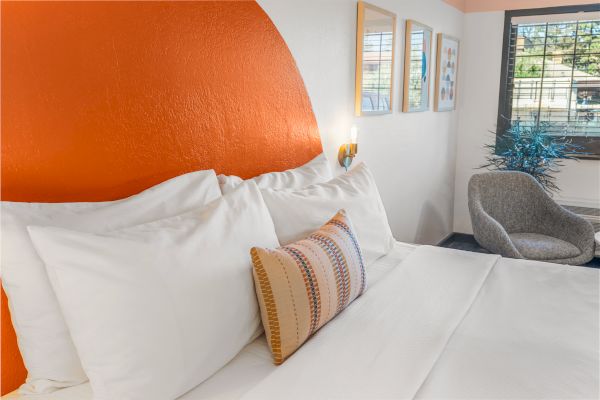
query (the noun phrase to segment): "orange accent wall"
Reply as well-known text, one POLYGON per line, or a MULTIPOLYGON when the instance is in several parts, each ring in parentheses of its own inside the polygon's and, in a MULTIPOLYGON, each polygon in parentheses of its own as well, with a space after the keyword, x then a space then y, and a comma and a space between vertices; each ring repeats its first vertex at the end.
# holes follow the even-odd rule
MULTIPOLYGON (((302 164, 322 151, 318 129, 304 85, 291 54, 270 19, 254 1, 150 2, 2 2, 1 121, 2 136, 1 157, 2 200, 19 201, 94 201, 115 199, 130 195, 171 177, 197 169, 214 168, 218 172, 248 177, 271 170, 281 170, 302 164)), ((15 341, 3 291, 2 296, 2 393, 10 392, 23 382, 25 374, 15 341)))

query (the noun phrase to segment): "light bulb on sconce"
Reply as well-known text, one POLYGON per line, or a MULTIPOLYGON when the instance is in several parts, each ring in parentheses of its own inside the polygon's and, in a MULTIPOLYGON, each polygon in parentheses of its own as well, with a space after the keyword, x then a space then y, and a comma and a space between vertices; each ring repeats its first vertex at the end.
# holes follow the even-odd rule
POLYGON ((353 144, 357 144, 357 140, 358 130, 356 126, 352 126, 350 132, 350 143, 353 144))
POLYGON ((356 126, 352 126, 350 131, 350 135, 349 142, 344 144, 340 146, 338 154, 338 160, 341 166, 345 168, 347 171, 357 153, 357 140, 358 130, 356 126))

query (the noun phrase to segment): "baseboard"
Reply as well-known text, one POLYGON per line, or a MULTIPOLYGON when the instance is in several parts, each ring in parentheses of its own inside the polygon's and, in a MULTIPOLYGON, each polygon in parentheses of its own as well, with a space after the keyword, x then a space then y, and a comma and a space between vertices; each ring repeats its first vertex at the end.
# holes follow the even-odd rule
POLYGON ((442 247, 446 244, 451 241, 459 240, 474 240, 474 235, 469 233, 453 232, 444 237, 441 241, 438 242, 436 246, 442 247))
POLYGON ((440 246, 446 242, 455 235, 455 232, 451 232, 446 235, 440 240, 437 242, 436 246, 440 246))

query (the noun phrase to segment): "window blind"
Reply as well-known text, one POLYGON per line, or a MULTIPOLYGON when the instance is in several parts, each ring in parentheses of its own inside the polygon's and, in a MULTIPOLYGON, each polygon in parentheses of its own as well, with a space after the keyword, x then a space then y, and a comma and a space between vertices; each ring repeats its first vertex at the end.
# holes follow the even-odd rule
POLYGON ((600 137, 600 12, 587 12, 586 13, 554 14, 535 16, 520 16, 511 18, 507 66, 506 98, 508 115, 504 115, 507 119, 530 125, 548 124, 550 134, 592 137, 600 137))

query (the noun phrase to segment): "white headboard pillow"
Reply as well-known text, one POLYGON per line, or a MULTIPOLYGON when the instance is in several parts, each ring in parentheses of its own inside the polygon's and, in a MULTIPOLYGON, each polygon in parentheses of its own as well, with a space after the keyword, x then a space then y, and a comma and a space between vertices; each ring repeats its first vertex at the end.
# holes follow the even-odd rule
MULTIPOLYGON (((297 189, 317 183, 326 182, 333 178, 330 166, 328 161, 324 154, 322 153, 311 161, 299 167, 281 172, 274 172, 266 173, 250 179, 257 183, 258 187, 262 189, 270 188, 273 189, 297 189)), ((223 193, 228 193, 244 180, 236 176, 218 175, 219 184, 223 193)))
POLYGON ((266 189, 262 190, 263 197, 271 214, 278 237, 283 246, 304 238, 327 222, 339 209, 345 209, 353 223, 367 265, 373 261, 389 252, 393 246, 394 241, 383 204, 373 177, 366 165, 362 162, 352 170, 325 183, 320 183, 297 190, 282 190, 266 189))
POLYGON ((43 262, 35 251, 26 229, 27 225, 54 226, 90 232, 104 232, 175 215, 197 208, 222 196, 213 169, 189 173, 173 178, 128 198, 111 202, 79 203, 30 203, 2 202, 2 249, 1 262, 4 286, 9 300, 11 315, 28 374, 27 382, 20 388, 23 394, 35 394, 51 392, 60 388, 76 385, 87 380, 50 283, 43 262))
POLYGON ((202 209, 166 219, 103 234, 84 233, 51 227, 29 227, 30 234, 38 252, 43 259, 86 373, 89 377, 96 400, 128 399, 132 400, 175 399, 199 384, 222 367, 261 332, 259 310, 254 289, 250 252, 251 246, 279 247, 271 219, 256 184, 248 182, 202 209))

